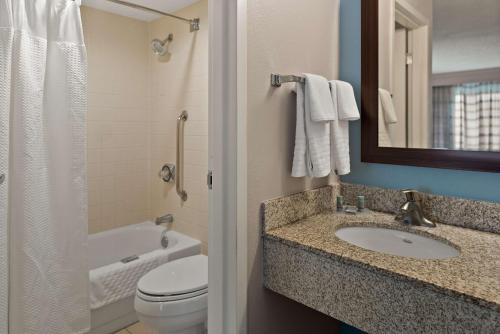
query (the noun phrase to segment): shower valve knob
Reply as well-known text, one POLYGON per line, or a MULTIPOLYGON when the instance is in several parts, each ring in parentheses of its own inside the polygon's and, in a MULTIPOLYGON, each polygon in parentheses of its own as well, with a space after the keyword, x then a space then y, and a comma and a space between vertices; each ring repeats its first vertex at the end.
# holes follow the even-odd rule
POLYGON ((169 183, 174 183, 175 181, 175 165, 170 163, 166 163, 168 164, 164 164, 162 168, 159 173, 159 176, 164 182, 169 183))

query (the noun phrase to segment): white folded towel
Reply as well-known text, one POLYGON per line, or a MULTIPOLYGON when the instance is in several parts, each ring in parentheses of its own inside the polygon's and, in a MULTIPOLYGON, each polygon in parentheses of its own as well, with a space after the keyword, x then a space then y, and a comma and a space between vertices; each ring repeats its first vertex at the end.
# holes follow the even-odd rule
POLYGON ((334 120, 337 116, 334 112, 334 108, 330 93, 330 87, 326 78, 318 75, 305 73, 307 74, 304 74, 306 82, 305 87, 305 99, 306 107, 311 116, 311 120, 315 122, 328 121, 334 120))
POLYGON ((381 147, 392 147, 392 141, 390 137, 388 128, 388 124, 385 123, 384 114, 381 98, 380 94, 379 93, 378 100, 378 146, 381 147))
POLYGON ((332 88, 334 84, 337 92, 337 97, 338 119, 342 121, 352 121, 360 119, 360 114, 357 105, 352 85, 347 82, 342 81, 338 80, 334 80, 329 83, 332 88))
POLYGON ((292 169, 292 177, 301 177, 308 176, 310 173, 309 169, 310 161, 307 155, 307 141, 305 129, 305 121, 304 92, 304 88, 301 83, 297 83, 294 91, 296 92, 296 122, 295 141, 293 162, 292 169))
POLYGON ((391 95, 386 89, 379 88, 378 93, 379 101, 378 106, 378 133, 379 141, 378 145, 381 147, 392 147, 392 140, 390 136, 389 131, 388 124, 394 124, 398 121, 393 102, 391 95))
POLYGON ((349 83, 337 80, 332 80, 330 84, 331 95, 334 107, 337 111, 338 118, 331 122, 331 168, 335 171, 337 175, 345 175, 350 173, 349 137, 349 121, 359 120, 360 116, 356 102, 353 88, 349 83))
POLYGON ((306 80, 305 84, 298 83, 296 87, 297 97, 297 107, 295 145, 292 172, 292 177, 301 177, 308 176, 317 178, 326 176, 331 172, 330 155, 330 127, 329 122, 333 117, 333 105, 329 89, 325 91, 324 86, 324 82, 328 86, 326 79, 323 81, 312 75, 306 74, 306 80), (313 121, 312 115, 314 114, 319 121, 313 121), (328 98, 324 97, 327 92, 328 98), (321 110, 329 108, 331 110, 321 110))
POLYGON ((397 116, 395 110, 393 102, 391 95, 387 90, 380 88, 379 89, 379 96, 382 108, 383 115, 385 123, 388 124, 393 124, 398 122, 397 116))

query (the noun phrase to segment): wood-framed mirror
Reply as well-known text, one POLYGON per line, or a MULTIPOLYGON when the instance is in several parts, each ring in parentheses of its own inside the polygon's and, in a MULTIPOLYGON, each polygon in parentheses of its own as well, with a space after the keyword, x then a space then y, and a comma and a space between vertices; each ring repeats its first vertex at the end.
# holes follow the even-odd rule
POLYGON ((459 1, 453 0, 362 0, 362 51, 362 162, 495 172, 500 172, 500 0, 459 1))

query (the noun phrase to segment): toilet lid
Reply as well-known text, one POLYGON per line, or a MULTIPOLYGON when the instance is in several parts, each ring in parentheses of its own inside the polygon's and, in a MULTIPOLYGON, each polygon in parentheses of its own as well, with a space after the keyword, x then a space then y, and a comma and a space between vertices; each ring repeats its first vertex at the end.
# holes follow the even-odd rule
POLYGON ((140 279, 137 286, 139 291, 150 296, 168 296, 184 294, 189 294, 198 291, 208 289, 208 257, 204 255, 196 255, 183 258, 164 264, 149 272, 140 279))

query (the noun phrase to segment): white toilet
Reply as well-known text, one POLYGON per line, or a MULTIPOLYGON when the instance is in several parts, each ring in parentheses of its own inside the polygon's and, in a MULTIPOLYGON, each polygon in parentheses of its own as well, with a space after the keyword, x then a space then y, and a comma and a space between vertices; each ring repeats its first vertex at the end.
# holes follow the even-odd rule
POLYGON ((208 304, 207 300, 208 292, 208 257, 204 255, 196 255, 172 261, 162 265, 143 276, 138 282, 135 300, 135 309, 141 322, 153 330, 153 334, 206 334, 207 310, 208 304))

